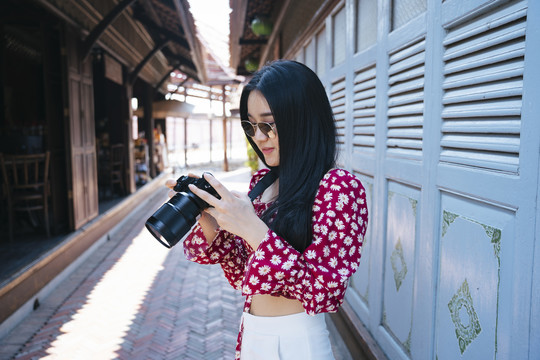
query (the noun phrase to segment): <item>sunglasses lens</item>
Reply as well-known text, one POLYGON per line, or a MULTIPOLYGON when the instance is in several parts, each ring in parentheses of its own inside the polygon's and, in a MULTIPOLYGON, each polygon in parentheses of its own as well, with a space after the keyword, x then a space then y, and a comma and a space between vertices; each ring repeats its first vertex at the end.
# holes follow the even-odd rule
POLYGON ((271 126, 269 124, 265 123, 259 123, 258 126, 261 131, 264 135, 272 138, 273 136, 273 130, 271 126))
POLYGON ((252 137, 255 135, 255 131, 253 125, 248 121, 241 121, 242 126, 244 131, 247 135, 252 137))

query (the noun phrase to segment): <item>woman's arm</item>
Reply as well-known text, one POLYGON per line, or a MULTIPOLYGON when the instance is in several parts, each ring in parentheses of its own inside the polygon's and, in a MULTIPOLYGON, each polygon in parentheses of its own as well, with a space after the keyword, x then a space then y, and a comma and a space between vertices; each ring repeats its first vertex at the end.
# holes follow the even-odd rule
POLYGON ((244 239, 252 248, 256 248, 260 243, 268 230, 268 226, 258 217, 251 201, 247 194, 227 190, 219 181, 209 174, 204 174, 204 178, 214 189, 220 195, 219 199, 193 185, 189 185, 189 188, 192 192, 211 206, 203 211, 211 216, 221 228, 244 239))
POLYGON ((198 221, 199 225, 200 225, 207 243, 210 245, 218 233, 218 225, 216 220, 210 215, 206 212, 202 210, 201 216, 198 221))
MULTIPOLYGON (((252 250, 247 248, 244 242, 239 238, 230 232, 219 228, 216 220, 207 211, 203 211, 198 223, 184 241, 184 251, 187 259, 193 261, 204 264, 215 264, 219 263, 222 267, 229 282, 235 287, 240 288, 246 262, 249 254, 252 250)), ((260 171, 253 176, 249 188, 252 189, 255 185, 268 171, 266 169, 260 171)), ((233 212, 233 215, 245 224, 249 221, 236 212, 233 212)), ((268 230, 264 223, 265 228, 259 235, 261 241, 268 230)), ((258 217, 254 221, 261 221, 258 217)), ((194 189, 194 194, 198 189, 194 189)))

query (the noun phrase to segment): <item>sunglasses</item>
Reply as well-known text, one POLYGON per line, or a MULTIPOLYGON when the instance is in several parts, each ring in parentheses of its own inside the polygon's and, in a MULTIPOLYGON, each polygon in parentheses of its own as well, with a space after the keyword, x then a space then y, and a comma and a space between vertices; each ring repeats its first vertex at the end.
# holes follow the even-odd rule
POLYGON ((275 138, 276 134, 275 127, 275 123, 267 123, 265 122, 253 123, 248 120, 242 120, 241 123, 243 129, 246 134, 251 137, 254 137, 256 132, 256 127, 258 127, 261 132, 266 136, 271 139, 275 138))

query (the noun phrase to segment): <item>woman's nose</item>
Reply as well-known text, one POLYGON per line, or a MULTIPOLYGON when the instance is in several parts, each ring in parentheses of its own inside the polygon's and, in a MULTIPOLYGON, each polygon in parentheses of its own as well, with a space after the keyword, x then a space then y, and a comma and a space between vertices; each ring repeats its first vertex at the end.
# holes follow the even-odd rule
POLYGON ((269 138, 262 132, 258 126, 256 126, 254 127, 255 133, 253 137, 257 140, 262 141, 263 141, 269 138))

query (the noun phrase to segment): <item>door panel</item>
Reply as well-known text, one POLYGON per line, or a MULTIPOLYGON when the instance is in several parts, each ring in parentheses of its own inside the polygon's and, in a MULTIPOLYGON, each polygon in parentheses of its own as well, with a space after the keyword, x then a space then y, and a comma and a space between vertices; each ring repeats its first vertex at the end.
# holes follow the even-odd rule
POLYGON ((73 32, 68 30, 66 34, 66 45, 68 77, 68 90, 67 99, 69 119, 68 118, 70 152, 71 156, 69 164, 71 171, 71 190, 70 204, 72 215, 72 228, 77 229, 98 215, 98 200, 94 121, 93 88, 91 63, 81 64, 77 51, 79 43, 73 32))

